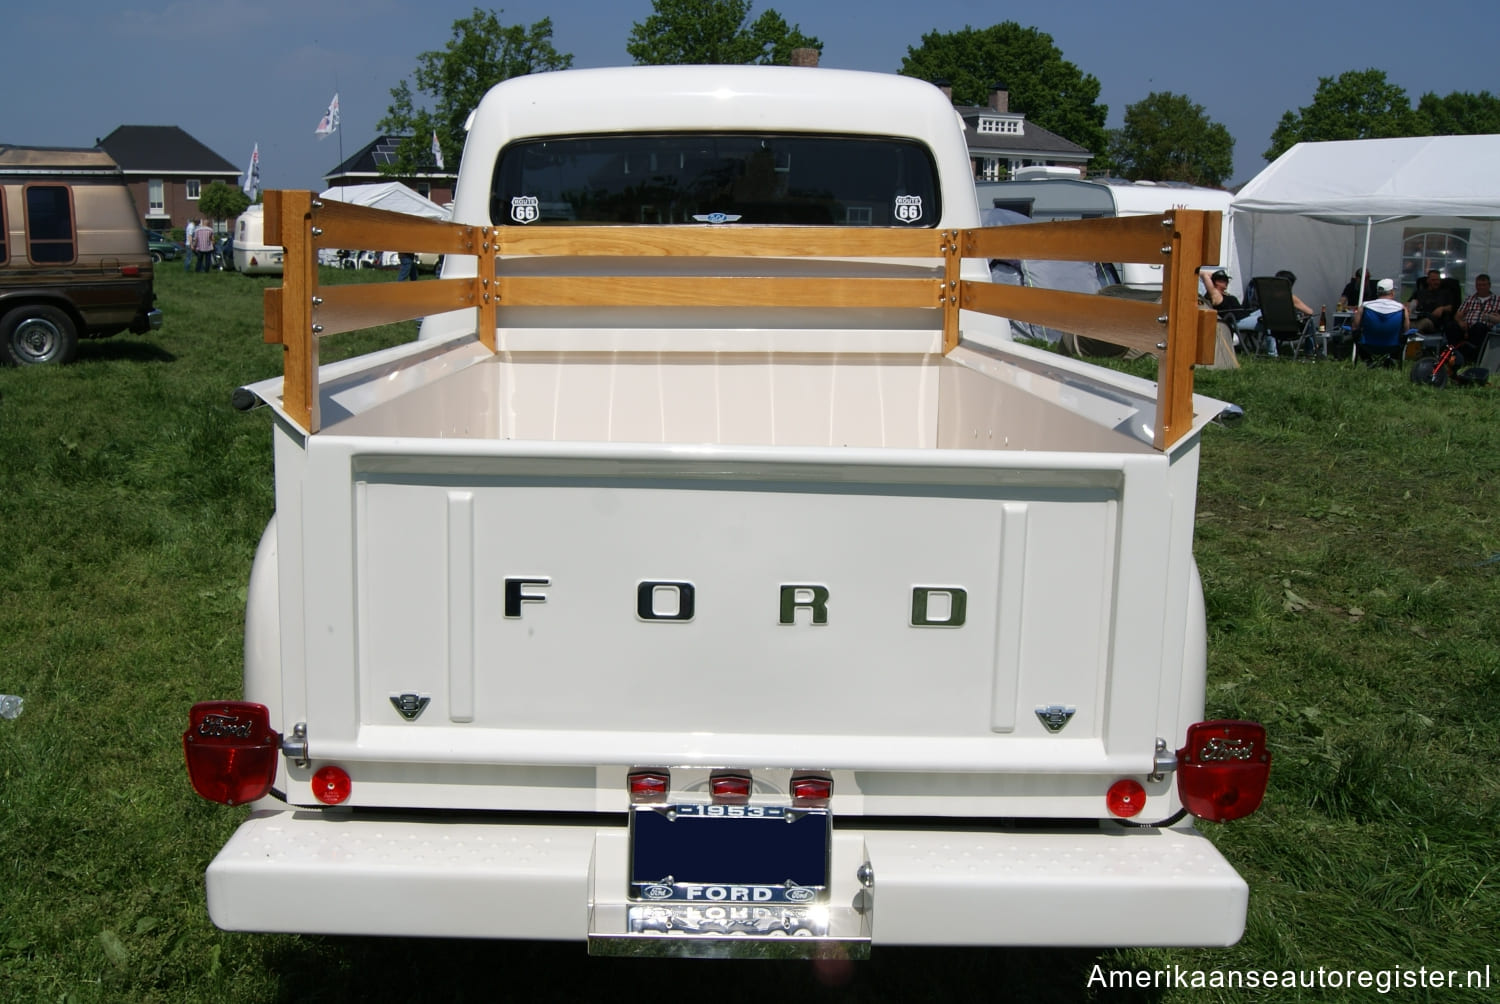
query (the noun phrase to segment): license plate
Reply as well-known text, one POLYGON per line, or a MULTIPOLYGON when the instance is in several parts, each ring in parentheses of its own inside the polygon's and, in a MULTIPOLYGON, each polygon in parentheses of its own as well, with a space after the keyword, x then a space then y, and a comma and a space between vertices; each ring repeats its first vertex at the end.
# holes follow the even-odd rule
POLYGON ((831 817, 825 809, 808 810, 779 806, 735 806, 690 804, 670 806, 637 806, 631 814, 629 899, 638 902, 669 904, 689 903, 722 906, 791 906, 811 904, 827 898, 831 817))

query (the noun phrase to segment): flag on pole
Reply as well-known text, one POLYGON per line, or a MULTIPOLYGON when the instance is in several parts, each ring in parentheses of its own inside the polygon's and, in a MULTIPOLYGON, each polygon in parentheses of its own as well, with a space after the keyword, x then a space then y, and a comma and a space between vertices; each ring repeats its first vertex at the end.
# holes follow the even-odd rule
POLYGON ((444 162, 443 155, 436 131, 434 130, 432 137, 431 151, 438 171, 444 170, 444 162))
POLYGON ((261 186, 259 164, 258 143, 255 143, 242 187, 245 195, 253 201, 257 198, 261 186))
POLYGON ((314 132, 320 139, 332 134, 338 130, 339 124, 339 97, 336 91, 327 110, 314 132))

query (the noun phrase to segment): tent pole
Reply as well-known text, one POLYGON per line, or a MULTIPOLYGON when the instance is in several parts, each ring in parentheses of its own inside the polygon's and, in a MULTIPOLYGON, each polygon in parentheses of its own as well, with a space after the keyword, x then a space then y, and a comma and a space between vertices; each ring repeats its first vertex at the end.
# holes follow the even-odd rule
POLYGON ((1361 270, 1361 280, 1358 291, 1358 306, 1363 306, 1365 285, 1368 280, 1368 259, 1373 221, 1371 217, 1367 217, 1366 224, 1366 231, 1361 270))
MULTIPOLYGON (((1368 258, 1371 240, 1372 225, 1373 221, 1371 217, 1366 218, 1366 231, 1362 261, 1357 288, 1357 294, 1356 317, 1364 301, 1364 293, 1368 279, 1368 258)), ((1351 361, 1357 361, 1358 342, 1356 337, 1351 352, 1351 361)))

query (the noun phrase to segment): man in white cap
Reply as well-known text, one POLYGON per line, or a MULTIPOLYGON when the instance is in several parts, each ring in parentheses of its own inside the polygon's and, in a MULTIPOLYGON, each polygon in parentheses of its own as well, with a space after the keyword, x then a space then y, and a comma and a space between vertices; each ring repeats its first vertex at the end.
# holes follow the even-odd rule
POLYGON ((1352 324, 1358 345, 1383 354, 1393 354, 1411 325, 1407 306, 1394 299, 1395 282, 1390 278, 1382 278, 1376 285, 1376 298, 1366 301, 1356 310, 1352 324))

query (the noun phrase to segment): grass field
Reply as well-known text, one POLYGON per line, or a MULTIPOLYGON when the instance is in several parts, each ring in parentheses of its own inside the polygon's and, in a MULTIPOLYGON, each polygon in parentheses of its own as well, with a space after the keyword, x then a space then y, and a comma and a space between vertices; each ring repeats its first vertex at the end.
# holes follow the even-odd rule
MULTIPOLYGON (((1248 417, 1238 429, 1209 428, 1204 439, 1196 547, 1210 612, 1209 713, 1266 722, 1276 760, 1264 808, 1246 821, 1204 828, 1252 886, 1247 935, 1231 950, 876 950, 874 959, 849 971, 786 963, 636 962, 588 959, 582 946, 222 934, 209 924, 203 904, 202 869, 243 816, 193 796, 183 770, 179 740, 191 702, 238 692, 244 593, 254 546, 272 509, 269 414, 233 412, 231 390, 277 372, 280 349, 260 341, 260 292, 270 281, 229 274, 189 275, 168 264, 157 281, 166 324, 159 333, 83 344, 77 364, 62 369, 0 370, 0 691, 25 697, 22 716, 0 723, 0 1001, 145 1001, 582 1000, 674 995, 740 1000, 792 995, 839 1001, 1378 1000, 1378 991, 1328 987, 1295 990, 1103 989, 1089 979, 1109 970, 1492 970, 1491 990, 1397 989, 1387 1000, 1495 999, 1500 993, 1500 812, 1500 696, 1497 388, 1436 391, 1411 385, 1402 374, 1335 364, 1252 362, 1239 371, 1200 372, 1198 390, 1242 405, 1248 417)), ((331 342, 324 361, 411 335, 406 325, 331 342)), ((1025 911, 1037 903, 996 903, 996 909, 1025 911)))

